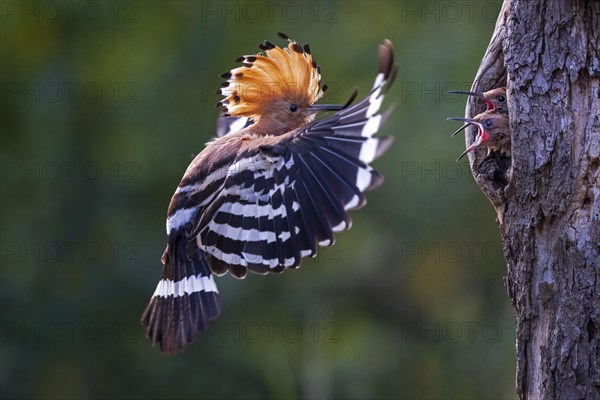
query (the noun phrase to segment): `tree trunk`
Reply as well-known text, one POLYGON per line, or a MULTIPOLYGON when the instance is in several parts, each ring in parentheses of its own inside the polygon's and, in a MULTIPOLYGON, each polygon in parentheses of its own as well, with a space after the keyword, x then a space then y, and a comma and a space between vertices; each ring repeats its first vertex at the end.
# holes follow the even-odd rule
MULTIPOLYGON (((505 283, 515 312, 517 357, 516 389, 520 399, 600 399, 600 79, 600 0, 505 0, 491 41, 471 89, 479 92, 507 85, 511 132, 512 154, 510 158, 501 156, 481 163, 486 152, 475 152, 469 156, 474 177, 496 210, 508 271, 505 283)), ((480 102, 470 99, 467 106, 467 115, 472 116, 482 111, 480 102)), ((468 128, 466 136, 467 145, 473 141, 475 132, 468 128)))

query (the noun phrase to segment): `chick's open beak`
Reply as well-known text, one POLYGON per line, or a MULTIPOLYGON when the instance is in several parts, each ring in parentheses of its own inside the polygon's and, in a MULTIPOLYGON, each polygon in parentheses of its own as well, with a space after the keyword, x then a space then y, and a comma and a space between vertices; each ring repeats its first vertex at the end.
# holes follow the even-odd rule
POLYGON ((476 137, 474 142, 457 158, 457 162, 468 153, 472 151, 483 143, 487 140, 487 135, 481 123, 471 118, 464 118, 455 117, 451 118, 447 118, 447 120, 454 120, 461 121, 465 122, 465 126, 461 127, 459 131, 463 129, 469 125, 474 125, 478 127, 478 133, 476 137))

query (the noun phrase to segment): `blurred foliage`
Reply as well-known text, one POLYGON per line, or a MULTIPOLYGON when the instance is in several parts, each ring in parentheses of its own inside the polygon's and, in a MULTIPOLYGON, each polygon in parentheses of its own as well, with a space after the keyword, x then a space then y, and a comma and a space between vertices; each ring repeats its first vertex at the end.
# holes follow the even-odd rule
POLYGON ((448 138, 457 126, 444 118, 463 115, 465 98, 446 94, 446 90, 468 89, 492 32, 501 1, 465 2, 399 1, 303 2, 100 1, 86 2, 2 2, 0 53, 2 90, 1 117, 1 324, 0 391, 7 398, 514 398, 514 323, 503 283, 505 268, 494 212, 473 181, 466 161, 452 162, 465 147, 461 138, 448 138), (354 228, 337 236, 337 245, 321 250, 317 259, 304 261, 301 269, 274 276, 250 276, 242 282, 226 276, 218 280, 224 311, 205 336, 183 353, 168 358, 147 343, 138 320, 160 276, 166 206, 188 163, 215 131, 218 75, 234 66, 234 57, 254 52, 264 38, 278 43, 277 30, 309 44, 331 89, 324 102, 345 101, 355 86, 365 95, 376 73, 376 46, 386 37, 394 42, 400 73, 385 102, 396 108, 380 133, 397 137, 390 151, 374 164, 386 176, 386 184, 369 194, 367 208, 353 213, 354 228))

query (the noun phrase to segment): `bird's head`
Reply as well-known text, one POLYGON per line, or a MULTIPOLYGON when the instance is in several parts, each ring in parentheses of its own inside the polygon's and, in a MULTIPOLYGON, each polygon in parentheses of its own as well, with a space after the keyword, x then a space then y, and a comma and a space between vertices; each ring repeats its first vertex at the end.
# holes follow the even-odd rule
POLYGON ((491 141, 496 141, 502 136, 509 134, 509 122, 507 114, 495 111, 495 112, 486 111, 473 118, 447 118, 450 120, 456 120, 465 122, 468 125, 472 125, 477 126, 478 132, 474 142, 458 157, 457 162, 465 155, 481 145, 486 145, 491 141))
POLYGON ((506 88, 504 87, 493 89, 482 94, 483 100, 488 108, 487 111, 502 110, 507 110, 507 105, 506 88))
POLYGON ((236 58, 235 62, 241 62, 242 66, 233 69, 221 75, 226 81, 221 85, 220 92, 225 98, 216 105, 221 108, 224 116, 239 117, 248 117, 259 123, 268 123, 276 130, 282 133, 302 125, 310 121, 318 111, 343 109, 342 105, 318 105, 314 104, 323 94, 326 87, 321 87, 320 67, 314 62, 308 43, 303 46, 283 34, 278 35, 288 41, 288 45, 282 48, 266 41, 259 45, 261 52, 236 58))
POLYGON ((456 94, 462 94, 479 98, 485 103, 487 110, 485 111, 503 110, 507 110, 506 93, 506 87, 501 87, 487 91, 482 93, 465 91, 451 91, 447 93, 456 94))

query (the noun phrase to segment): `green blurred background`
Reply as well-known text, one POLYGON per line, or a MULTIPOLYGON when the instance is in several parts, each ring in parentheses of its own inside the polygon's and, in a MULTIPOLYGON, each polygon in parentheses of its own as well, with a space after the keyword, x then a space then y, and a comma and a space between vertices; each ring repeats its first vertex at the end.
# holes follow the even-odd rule
POLYGON ((266 2, 137 1, 1 2, 1 246, 1 326, 0 389, 3 398, 514 398, 514 324, 503 282, 505 267, 493 210, 473 181, 466 161, 453 163, 464 147, 463 136, 448 138, 457 125, 444 118, 463 115, 465 98, 446 94, 446 90, 468 90, 493 30, 501 1, 447 2, 422 1, 266 2), (380 134, 397 136, 395 144, 375 165, 386 177, 384 185, 368 195, 368 207, 353 213, 354 228, 338 235, 335 247, 322 249, 317 259, 304 261, 301 269, 274 276, 249 276, 243 282, 228 276, 218 279, 224 313, 198 342, 176 356, 164 356, 145 339, 138 319, 160 277, 166 212, 170 198, 191 158, 215 132, 218 75, 234 66, 234 57, 254 52, 264 38, 280 44, 277 30, 309 44, 330 89, 323 102, 344 102, 356 86, 366 95, 376 74, 376 46, 386 37, 394 42, 400 73, 385 102, 396 107, 380 134))

